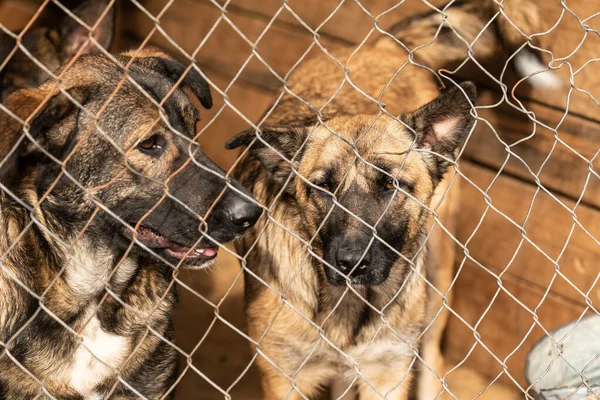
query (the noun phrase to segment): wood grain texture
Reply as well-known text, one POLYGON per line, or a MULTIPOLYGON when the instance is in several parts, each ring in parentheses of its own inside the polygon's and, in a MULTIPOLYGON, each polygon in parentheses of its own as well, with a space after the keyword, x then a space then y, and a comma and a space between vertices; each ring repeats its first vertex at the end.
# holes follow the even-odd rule
MULTIPOLYGON (((600 212, 580 204, 573 214, 559 204, 556 199, 541 191, 536 193, 536 186, 505 176, 500 176, 492 185, 488 193, 490 202, 498 211, 488 207, 483 195, 473 184, 461 182, 461 206, 459 210, 458 238, 463 244, 472 236, 466 247, 473 258, 486 267, 498 272, 505 270, 508 274, 531 283, 541 290, 545 290, 552 282, 551 290, 574 302, 585 304, 585 299, 580 292, 589 293, 589 297, 594 303, 600 301, 600 285, 593 286, 598 274, 598 261, 600 257, 600 248, 596 241, 600 236, 600 212), (558 260, 556 268, 550 259, 558 260), (574 224, 573 215, 577 218, 578 224, 574 224), (523 239, 523 232, 531 243, 523 239), (557 268, 563 276, 555 273, 557 268)), ((459 168, 478 188, 487 188, 496 177, 493 172, 463 161, 459 168)), ((559 200, 568 208, 573 208, 574 202, 558 196, 559 200)), ((464 256, 464 251, 460 247, 458 256, 464 256)))
MULTIPOLYGON (((582 198, 583 203, 600 208, 600 180, 590 172, 590 163, 594 158, 600 142, 600 125, 585 118, 570 113, 565 115, 565 111, 532 101, 523 101, 523 105, 531 116, 506 104, 490 109, 479 108, 479 116, 489 122, 480 121, 465 150, 465 157, 498 171, 508 158, 504 171, 535 184, 537 174, 541 184, 549 190, 566 196, 572 199, 582 198), (509 155, 505 144, 514 155, 509 155), (534 123, 533 118, 538 121, 534 123)), ((479 96, 478 105, 489 105, 497 103, 500 96, 494 92, 482 91, 479 96)), ((600 162, 596 158, 591 165, 597 175, 600 162)))
MULTIPOLYGON (((241 79, 272 90, 279 90, 282 86, 282 78, 306 52, 322 52, 315 44, 313 35, 304 29, 292 29, 276 21, 269 26, 270 20, 246 13, 227 12, 224 17, 220 9, 213 4, 188 0, 178 0, 175 4, 168 8, 160 18, 160 25, 163 30, 188 55, 196 54, 195 60, 202 66, 230 77, 241 74, 241 79), (206 35, 214 29, 207 39, 206 35)), ((126 28, 126 34, 139 40, 148 36, 155 24, 152 19, 135 7, 129 6, 127 11, 132 21, 126 28)), ((156 31, 151 38, 151 43, 164 47, 180 58, 187 58, 163 33, 156 31)), ((162 0, 149 0, 143 4, 153 15, 159 15, 167 1, 162 0)), ((330 41, 323 44, 329 49, 335 48, 336 44, 330 41)))
POLYGON ((450 317, 444 348, 447 358, 458 364, 464 360, 464 366, 475 369, 481 374, 490 378, 500 377, 500 382, 514 386, 513 378, 523 389, 527 388, 524 378, 524 367, 527 354, 532 345, 545 335, 544 329, 549 331, 589 313, 583 305, 571 302, 550 292, 544 299, 544 291, 523 281, 508 275, 502 278, 502 291, 496 278, 477 266, 470 263, 464 267, 459 276, 455 289, 457 294, 452 309, 459 315, 460 319, 454 315, 450 317), (503 372, 503 362, 506 366, 506 371, 512 378, 503 372), (475 335, 479 336, 479 341, 475 340, 475 335))

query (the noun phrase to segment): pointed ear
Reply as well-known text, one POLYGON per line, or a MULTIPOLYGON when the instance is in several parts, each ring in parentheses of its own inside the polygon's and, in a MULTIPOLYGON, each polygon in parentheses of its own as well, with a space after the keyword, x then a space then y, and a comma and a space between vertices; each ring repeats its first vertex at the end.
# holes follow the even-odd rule
MULTIPOLYGON (((93 36, 103 48, 108 50, 112 42, 114 32, 115 20, 115 16, 114 5, 107 11, 106 11, 110 3, 108 0, 86 0, 79 6, 73 10, 73 13, 90 27, 95 26, 99 19, 103 18, 94 31, 93 36)), ((68 14, 59 25, 58 30, 61 41, 61 61, 65 62, 70 59, 75 55, 88 39, 91 32, 68 14)), ((101 51, 90 41, 83 50, 81 54, 87 54, 101 51)))
POLYGON ((302 145, 307 137, 307 128, 303 126, 272 126, 261 128, 259 134, 260 138, 256 137, 256 131, 253 129, 248 129, 232 137, 224 146, 228 149, 233 149, 243 146, 250 146, 250 154, 258 160, 266 170, 270 172, 275 180, 283 184, 292 171, 291 164, 292 160, 296 163, 301 159, 303 151, 302 145))
POLYGON ((409 125, 416 131, 416 144, 418 148, 428 149, 441 156, 431 155, 435 159, 440 177, 445 171, 450 163, 443 158, 454 159, 456 151, 464 141, 475 121, 470 112, 476 101, 476 88, 472 82, 466 82, 445 90, 435 99, 408 116, 409 125))

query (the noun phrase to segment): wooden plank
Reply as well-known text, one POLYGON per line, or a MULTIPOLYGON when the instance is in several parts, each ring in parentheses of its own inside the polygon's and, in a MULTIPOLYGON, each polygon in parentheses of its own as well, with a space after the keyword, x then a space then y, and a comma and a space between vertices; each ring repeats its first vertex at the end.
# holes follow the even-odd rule
MULTIPOLYGON (((599 274, 600 248, 596 241, 600 238, 600 211, 581 205, 573 212, 581 226, 574 224, 573 215, 547 194, 540 192, 534 197, 536 191, 534 186, 506 176, 501 176, 494 181, 495 173, 467 162, 462 162, 459 169, 479 188, 486 188, 494 182, 488 193, 491 203, 498 211, 491 209, 486 213, 487 204, 479 189, 464 180, 461 183, 461 201, 457 236, 459 241, 465 244, 470 256, 486 267, 497 273, 504 270, 508 274, 528 281, 544 291, 547 287, 574 302, 585 304, 585 298, 580 292, 589 293, 589 299, 595 304, 600 301, 600 285, 593 285, 599 274), (518 226, 524 223, 524 234, 532 243, 523 240, 522 230, 506 218, 511 218, 518 226), (550 258, 558 261, 556 268, 550 258), (562 276, 557 275, 556 270, 560 271, 562 276)), ((557 198, 572 210, 574 203, 561 196, 557 198)), ((464 256, 463 248, 459 248, 459 256, 464 256)))
MULTIPOLYGON (((160 19, 160 25, 171 38, 187 53, 191 54, 198 49, 196 59, 199 64, 229 76, 234 76, 244 67, 243 73, 241 78, 270 89, 279 89, 283 84, 276 74, 282 77, 289 71, 296 62, 308 52, 308 57, 321 50, 314 45, 314 36, 305 30, 287 29, 279 24, 274 24, 262 35, 269 22, 249 15, 230 12, 226 14, 235 28, 223 18, 220 10, 213 4, 199 3, 192 0, 178 0, 169 8, 160 19), (253 43, 260 39, 256 45, 258 56, 253 55, 253 46, 246 41, 244 37, 253 43), (201 48, 197 48, 216 24, 216 27, 201 48), (251 62, 244 66, 249 57, 251 62)), ((154 26, 154 21, 131 4, 127 9, 130 23, 126 28, 126 33, 141 40, 146 37, 154 26)), ((164 35, 158 32, 152 36, 152 42, 182 57, 182 53, 172 46, 164 35)), ((153 15, 157 15, 168 1, 162 0, 149 0, 143 4, 153 15)), ((331 41, 320 41, 330 50, 336 47, 336 43, 331 41)))
MULTIPOLYGON (((215 309, 196 295, 197 292, 215 304, 223 300, 219 308, 219 315, 242 332, 245 328, 245 315, 243 305, 243 279, 235 280, 240 270, 239 261, 224 251, 220 251, 215 268, 208 274, 204 271, 189 271, 180 275, 180 279, 195 292, 191 292, 186 288, 180 286, 180 303, 174 314, 175 339, 178 346, 188 353, 198 346, 192 357, 193 365, 215 384, 227 389, 243 374, 243 379, 233 387, 231 392, 232 398, 249 400, 262 398, 258 368, 252 367, 249 371, 245 371, 252 358, 254 351, 247 340, 231 327, 218 320, 213 326, 209 325, 215 317, 215 309), (231 292, 226 293, 231 286, 231 292)), ((176 389, 176 399, 185 400, 200 398, 204 400, 223 400, 223 394, 218 391, 205 379, 197 374, 194 370, 188 369, 176 389)), ((187 360, 182 357, 180 363, 182 373, 187 360)))
MULTIPOLYGON (((213 107, 209 110, 201 109, 201 121, 198 128, 205 129, 199 140, 208 156, 214 160, 225 169, 229 169, 233 164, 239 155, 241 150, 225 150, 224 144, 229 138, 251 126, 231 107, 234 107, 247 118, 255 123, 274 100, 274 94, 237 82, 226 93, 231 106, 225 105, 223 96, 213 89, 213 107)), ((210 78, 222 91, 231 83, 229 79, 214 73, 210 78)))
MULTIPOLYGON (((523 374, 524 361, 530 348, 545 332, 537 325, 529 332, 534 322, 534 316, 530 311, 535 310, 536 318, 545 329, 550 330, 580 317, 587 307, 585 298, 573 286, 585 293, 589 292, 589 301, 596 305, 600 300, 600 285, 593 283, 599 274, 600 246, 578 226, 573 227, 573 216, 548 195, 539 193, 534 201, 535 186, 503 175, 494 181, 494 172, 463 161, 460 169, 477 187, 486 188, 492 184, 489 194, 491 203, 500 211, 489 210, 485 215, 486 203, 481 192, 467 182, 462 181, 461 206, 459 211, 458 238, 463 243, 475 232, 466 246, 470 254, 481 266, 468 260, 461 271, 454 289, 454 301, 451 308, 472 326, 481 321, 477 329, 485 346, 476 343, 473 331, 455 315, 450 318, 445 346, 447 356, 457 363, 466 358, 465 365, 478 370, 492 378, 502 372, 502 365, 495 360, 490 351, 506 363, 509 372, 521 385, 525 385, 523 374), (528 242, 519 247, 522 236, 521 230, 509 222, 504 215, 521 225, 529 213, 529 218, 524 226, 526 235, 539 249, 528 242), (557 267, 565 278, 556 275, 554 265, 540 251, 556 259, 564 248, 557 267), (492 274, 499 275, 504 271, 501 284, 510 294, 501 291, 492 304, 493 295, 499 290, 498 280, 492 274)), ((590 207, 580 206, 574 211, 579 221, 596 238, 600 238, 600 212, 590 207)), ((559 197, 570 209, 575 204, 571 201, 559 197)), ((500 381, 510 384, 511 380, 504 375, 500 381)), ((459 248, 459 257, 464 250, 459 248)))
MULTIPOLYGON (((577 154, 588 160, 592 160, 599 148, 600 138, 600 124, 569 114, 563 119, 565 112, 534 102, 528 101, 523 104, 527 110, 534 113, 535 118, 551 128, 557 128, 558 141, 553 130, 547 129, 538 123, 534 124, 525 114, 504 103, 499 107, 478 110, 479 116, 489 121, 502 141, 509 146, 528 137, 528 139, 509 149, 523 160, 536 175, 543 164, 545 164, 539 177, 541 184, 550 190, 564 194, 573 199, 578 199, 583 192, 583 202, 600 208, 600 180, 592 175, 589 180, 589 164, 577 154)), ((509 154, 487 123, 479 122, 465 149, 465 157, 498 170, 504 163, 509 154)), ((504 171, 534 183, 535 177, 518 158, 512 155, 504 171)), ((489 91, 484 91, 479 95, 478 106, 497 104, 500 95, 489 91)), ((595 160, 594 165, 597 172, 600 165, 600 160, 595 160)))
MULTIPOLYGON (((523 372, 526 358, 529 350, 545 333, 541 326, 548 331, 579 318, 586 310, 585 306, 567 301, 550 293, 545 299, 544 293, 531 285, 508 276, 502 279, 503 291, 494 299, 499 286, 495 278, 484 270, 469 263, 462 271, 457 282, 454 301, 452 307, 469 325, 452 315, 446 332, 444 349, 446 357, 455 364, 465 360, 464 365, 492 378, 502 373, 502 365, 490 353, 506 363, 508 373, 524 388, 527 388, 523 372), (468 326, 475 327, 483 345, 476 342, 474 331, 468 326), (517 298, 519 302, 515 301, 511 296, 517 298)), ((510 378, 504 373, 499 380, 515 387, 510 378)))
MULTIPOLYGON (((385 12, 377 21, 380 28, 387 29, 396 23, 416 14, 432 10, 427 4, 420 0, 407 0, 403 2, 396 0, 361 0, 362 7, 353 1, 344 1, 339 8, 340 0, 291 0, 287 2, 288 7, 283 7, 282 0, 233 0, 228 4, 228 9, 255 13, 263 18, 272 19, 277 13, 277 20, 288 23, 302 29, 307 25, 314 30, 324 23, 319 32, 323 34, 353 43, 361 43, 375 27, 375 18, 385 12)), ((438 7, 447 3, 447 0, 432 0, 430 4, 438 7)), ((219 0, 220 4, 225 4, 225 0, 219 0)))
POLYGON ((32 2, 14 0, 10 0, 0 3, 0 23, 6 28, 14 32, 15 32, 23 28, 31 19, 38 7, 38 5, 32 2))

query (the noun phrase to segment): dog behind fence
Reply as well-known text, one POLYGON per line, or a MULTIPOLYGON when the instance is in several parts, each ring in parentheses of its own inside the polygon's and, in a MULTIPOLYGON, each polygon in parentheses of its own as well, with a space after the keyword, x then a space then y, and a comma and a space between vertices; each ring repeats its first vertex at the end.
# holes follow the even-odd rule
POLYGON ((569 335, 587 340, 576 330, 597 313, 599 238, 596 101, 595 97, 595 5, 530 1, 351 1, 331 2, 122 0, 7 2, 0 10, 0 84, 2 89, 1 204, 2 269, 0 275, 0 398, 316 398, 326 390, 334 398, 456 398, 551 398, 554 388, 575 398, 598 395, 597 354, 568 353, 569 335), (556 355, 541 361, 547 368, 524 373, 526 353, 541 336, 556 355), (567 387, 539 387, 563 366, 571 379, 567 387), (210 266, 220 253, 211 272, 187 272, 189 268, 210 266), (468 379, 466 370, 476 370, 482 377, 468 379), (573 320, 571 328, 554 329, 573 320))

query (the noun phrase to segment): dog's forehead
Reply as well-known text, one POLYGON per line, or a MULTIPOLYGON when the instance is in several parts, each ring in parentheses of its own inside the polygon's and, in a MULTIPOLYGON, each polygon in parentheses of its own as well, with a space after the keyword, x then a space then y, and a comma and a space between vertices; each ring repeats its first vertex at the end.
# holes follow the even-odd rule
POLYGON ((407 151, 411 146, 414 140, 414 136, 407 126, 400 121, 386 115, 380 115, 373 120, 372 118, 364 118, 362 128, 356 138, 356 145, 359 151, 363 156, 368 157, 380 154, 393 153, 402 153, 407 151))
POLYGON ((352 162, 357 154, 368 162, 384 159, 394 162, 400 159, 402 155, 407 153, 414 141, 414 136, 405 125, 390 117, 383 115, 375 116, 365 115, 346 118, 338 118, 327 122, 327 126, 319 126, 311 133, 310 142, 306 155, 311 169, 318 168, 330 164, 343 164, 343 161, 352 162))
MULTIPOLYGON (((167 80, 156 80, 156 84, 162 85, 160 93, 164 92, 168 96, 164 99, 158 98, 156 92, 147 83, 141 84, 131 76, 127 79, 125 70, 106 57, 99 55, 83 55, 74 64, 58 71, 61 77, 60 85, 63 89, 78 88, 85 88, 89 93, 87 103, 96 103, 95 108, 103 108, 100 119, 106 122, 112 122, 116 119, 121 119, 123 128, 131 132, 132 125, 141 129, 134 129, 139 132, 147 131, 149 127, 179 136, 190 138, 195 135, 195 124, 198 118, 198 113, 190 99, 181 91, 169 91, 167 80)), ((45 84, 51 87, 56 82, 45 84)), ((57 90, 55 87, 49 90, 57 90)))
POLYGON ((338 186, 338 194, 342 195, 356 192, 376 194, 380 192, 371 190, 374 184, 381 184, 380 180, 386 174, 409 182, 415 185, 415 194, 420 198, 430 190, 431 182, 427 166, 421 152, 414 150, 414 134, 402 123, 389 116, 361 116, 328 121, 327 127, 318 127, 311 135, 310 142, 302 159, 299 172, 311 180, 318 180, 330 175, 338 186))

